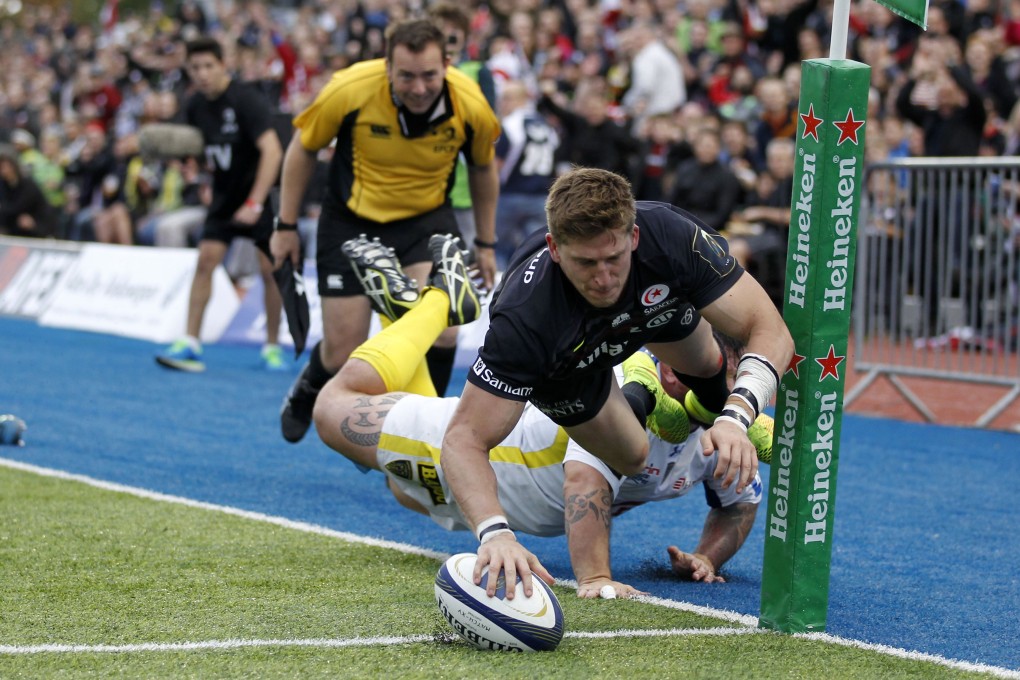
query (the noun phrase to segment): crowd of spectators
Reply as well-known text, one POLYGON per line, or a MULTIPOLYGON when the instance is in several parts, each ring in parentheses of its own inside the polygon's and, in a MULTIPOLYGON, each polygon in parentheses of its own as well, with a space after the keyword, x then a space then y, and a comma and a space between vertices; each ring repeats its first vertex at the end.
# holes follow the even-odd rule
MULTIPOLYGON (((523 92, 558 131, 557 168, 583 163, 627 174, 639 198, 672 201, 745 240, 770 228, 789 200, 790 182, 773 168, 792 166, 768 155, 794 152, 791 144, 770 145, 795 135, 801 60, 827 56, 832 6, 825 0, 465 0, 472 18, 464 56, 485 63, 495 79, 496 94, 523 92)), ((183 66, 185 41, 204 33, 220 38, 236 77, 257 83, 276 105, 281 136, 289 137, 289 117, 303 109, 335 70, 383 54, 386 23, 427 11, 428 0, 285 0, 275 3, 228 0, 185 0, 152 4, 143 15, 121 11, 117 21, 106 25, 72 22, 70 5, 26 3, 0 26, 0 233, 124 243, 158 244, 162 217, 199 214, 207 195, 203 165, 195 160, 157 161, 140 153, 139 132, 146 123, 175 121, 190 87, 183 66)), ((915 155, 1014 155, 1020 147, 1020 0, 932 0, 926 33, 872 0, 852 3, 847 56, 873 67, 866 151, 870 160, 915 155)), ((177 220, 171 246, 188 241, 177 220)), ((754 249, 737 250, 753 267, 754 249)), ((308 201, 307 218, 315 218, 314 196, 308 201)))

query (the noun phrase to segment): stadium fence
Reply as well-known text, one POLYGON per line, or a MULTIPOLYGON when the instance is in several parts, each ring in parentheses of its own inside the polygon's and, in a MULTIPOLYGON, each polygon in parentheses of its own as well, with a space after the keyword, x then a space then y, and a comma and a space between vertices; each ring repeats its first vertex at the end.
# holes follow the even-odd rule
POLYGON ((1017 362, 1018 300, 1020 293, 1020 218, 1016 207, 1020 201, 1020 158, 940 158, 928 157, 869 163, 866 169, 854 297, 853 325, 856 371, 868 373, 845 395, 846 407, 882 376, 929 422, 936 419, 923 400, 900 379, 903 375, 1010 387, 1009 391, 979 417, 975 425, 985 427, 1020 395, 1020 369, 1017 362))

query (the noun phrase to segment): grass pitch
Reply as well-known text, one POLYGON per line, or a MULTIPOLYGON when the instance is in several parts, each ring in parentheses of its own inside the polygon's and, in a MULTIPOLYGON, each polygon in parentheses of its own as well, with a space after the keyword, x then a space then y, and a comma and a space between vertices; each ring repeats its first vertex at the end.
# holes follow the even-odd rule
POLYGON ((84 484, 0 466, 0 678, 124 676, 182 678, 240 677, 563 678, 934 678, 975 677, 975 673, 930 662, 751 629, 746 626, 644 602, 579 600, 569 588, 557 587, 568 634, 556 652, 520 655, 478 652, 454 637, 434 604, 432 583, 440 562, 434 558, 360 544, 222 513, 95 488, 84 484))

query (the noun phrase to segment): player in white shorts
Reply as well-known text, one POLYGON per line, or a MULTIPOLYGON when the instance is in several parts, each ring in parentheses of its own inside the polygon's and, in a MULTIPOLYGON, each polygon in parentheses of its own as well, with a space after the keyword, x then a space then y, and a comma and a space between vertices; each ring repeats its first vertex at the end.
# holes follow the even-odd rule
MULTIPOLYGON (((607 465, 569 440, 564 430, 531 405, 508 436, 490 453, 507 525, 494 531, 513 531, 542 536, 562 535, 565 530, 580 597, 597 597, 609 585, 620 598, 638 593, 632 586, 612 580, 609 562, 609 517, 641 504, 683 496, 700 482, 704 482, 711 508, 698 548, 688 554, 671 545, 668 551, 674 571, 682 576, 708 582, 724 580, 716 571, 739 549, 750 530, 763 492, 759 477, 740 494, 714 477, 716 457, 701 454, 700 427, 691 432, 682 406, 664 392, 651 357, 638 353, 622 366, 623 380, 641 382, 658 400, 650 418, 650 456, 642 474, 622 480, 607 465)), ((402 505, 427 515, 448 530, 472 530, 448 489, 439 463, 442 438, 460 398, 436 398, 424 361, 426 349, 449 323, 473 320, 451 310, 450 288, 434 277, 433 284, 405 311, 392 304, 382 307, 390 316, 403 315, 360 346, 342 370, 325 387, 316 403, 314 418, 321 439, 361 467, 380 470, 387 474, 390 490, 402 505)), ((377 245, 364 241, 350 245, 348 254, 361 278, 375 275, 376 284, 400 275, 398 263, 377 245)), ((664 382, 672 389, 680 389, 670 370, 663 367, 664 382)), ((771 430, 771 423, 764 420, 756 427, 771 430)))

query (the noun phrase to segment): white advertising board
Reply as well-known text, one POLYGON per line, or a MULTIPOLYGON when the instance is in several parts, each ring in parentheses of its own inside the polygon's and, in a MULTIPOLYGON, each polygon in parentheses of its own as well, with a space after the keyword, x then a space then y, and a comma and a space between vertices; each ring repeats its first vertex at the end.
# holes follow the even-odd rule
MULTIPOLYGON (((102 244, 86 244, 70 270, 59 280, 39 321, 43 325, 107 333, 166 343, 184 335, 191 283, 198 257, 196 249, 156 248, 102 244)), ((239 308, 239 298, 224 269, 219 266, 214 274, 211 298, 206 309, 202 330, 202 342, 217 341, 239 308)))

